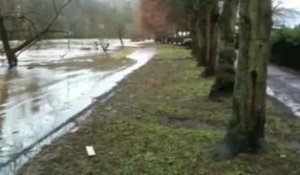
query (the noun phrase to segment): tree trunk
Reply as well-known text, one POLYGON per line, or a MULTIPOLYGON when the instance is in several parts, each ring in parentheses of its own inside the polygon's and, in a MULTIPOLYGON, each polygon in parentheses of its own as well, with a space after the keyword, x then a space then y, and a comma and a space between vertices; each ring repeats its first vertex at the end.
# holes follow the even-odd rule
POLYGON ((203 48, 202 41, 203 38, 201 36, 201 31, 198 27, 196 30, 195 28, 195 35, 192 42, 193 42, 193 51, 195 58, 196 56, 197 66, 199 67, 204 65, 203 61, 202 52, 203 48))
POLYGON ((194 14, 197 16, 194 16, 192 21, 191 22, 192 43, 192 55, 196 57, 197 65, 198 67, 207 65, 206 64, 207 49, 206 28, 206 20, 207 19, 203 18, 203 14, 201 13, 199 18, 199 14, 194 14))
POLYGON ((216 67, 217 46, 217 38, 218 28, 217 30, 218 14, 217 1, 214 1, 206 6, 209 6, 207 7, 208 9, 206 13, 206 28, 205 32, 206 38, 205 43, 206 41, 206 46, 205 65, 205 69, 202 75, 206 77, 214 76, 215 75, 216 67))
POLYGON ((9 43, 8 35, 7 30, 5 26, 5 22, 3 17, 0 16, 0 34, 4 50, 4 51, 6 55, 9 66, 10 70, 11 69, 16 66, 17 66, 17 57, 14 51, 11 47, 9 43))
POLYGON ((121 26, 118 31, 118 37, 119 39, 121 44, 121 48, 124 49, 124 45, 123 36, 123 30, 121 26))
POLYGON ((192 44, 191 47, 191 53, 196 59, 197 60, 198 60, 197 56, 198 54, 197 55, 198 50, 197 45, 198 40, 197 42, 197 37, 195 29, 192 28, 191 31, 192 44))
POLYGON ((259 153, 265 149, 264 136, 265 114, 266 81, 267 65, 270 49, 270 37, 272 22, 271 15, 271 0, 242 0, 240 3, 240 46, 239 50, 240 54, 236 76, 236 83, 234 88, 233 105, 233 112, 231 121, 228 128, 224 143, 218 150, 214 156, 218 160, 230 159, 242 152, 247 153, 259 153))
POLYGON ((208 45, 206 44, 208 44, 207 39, 206 28, 205 19, 203 22, 199 24, 198 29, 199 27, 198 32, 199 32, 198 37, 199 52, 198 65, 199 66, 206 66, 207 56, 208 45))
POLYGON ((226 0, 223 9, 219 22, 220 41, 219 45, 217 70, 216 71, 216 78, 214 83, 211 89, 209 96, 212 99, 216 99, 224 95, 231 95, 233 91, 234 83, 234 76, 235 72, 234 67, 234 62, 236 58, 235 45, 235 27, 237 14, 238 0, 226 0))

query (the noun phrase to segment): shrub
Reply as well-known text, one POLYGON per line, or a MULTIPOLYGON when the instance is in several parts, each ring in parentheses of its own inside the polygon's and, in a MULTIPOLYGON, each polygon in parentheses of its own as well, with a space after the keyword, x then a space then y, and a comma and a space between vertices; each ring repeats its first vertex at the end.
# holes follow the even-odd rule
POLYGON ((300 70, 300 26, 299 26, 292 29, 290 28, 286 28, 274 30, 272 38, 273 39, 271 53, 272 53, 271 60, 274 63, 283 66, 289 67, 295 69, 300 70))

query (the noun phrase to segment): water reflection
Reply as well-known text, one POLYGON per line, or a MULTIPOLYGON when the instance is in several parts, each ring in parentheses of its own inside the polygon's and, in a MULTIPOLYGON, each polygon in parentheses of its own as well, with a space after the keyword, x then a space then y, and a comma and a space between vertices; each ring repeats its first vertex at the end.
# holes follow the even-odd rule
MULTIPOLYGON (((0 105, 1 103, 0 108, 1 112, 5 107, 5 105, 4 105, 8 97, 8 86, 6 82, 7 82, 12 78, 14 77, 12 75, 13 75, 16 73, 14 73, 11 75, 11 71, 7 70, 7 72, 3 75, 0 76, 0 105)), ((14 75, 16 76, 18 74, 14 75)))
POLYGON ((91 103, 91 98, 86 94, 89 92, 106 76, 112 73, 114 71, 100 72, 93 72, 88 70, 84 70, 72 72, 62 72, 43 69, 28 70, 24 68, 19 68, 21 69, 6 72, 2 77, 1 84, 1 103, 2 109, 1 113, 2 121, 2 135, 0 145, 0 164, 8 161, 13 154, 20 151, 30 145, 37 140, 45 135, 65 121, 71 116, 79 112, 91 103))

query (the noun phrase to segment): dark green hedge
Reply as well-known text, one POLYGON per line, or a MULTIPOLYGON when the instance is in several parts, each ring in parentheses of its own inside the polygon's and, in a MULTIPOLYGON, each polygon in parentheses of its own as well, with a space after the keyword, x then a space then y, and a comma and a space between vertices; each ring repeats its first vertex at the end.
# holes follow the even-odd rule
POLYGON ((271 51, 272 55, 271 58, 271 62, 278 65, 289 67, 295 69, 300 70, 300 27, 296 27, 292 29, 288 28, 278 29, 273 32, 272 40, 272 47, 271 51))

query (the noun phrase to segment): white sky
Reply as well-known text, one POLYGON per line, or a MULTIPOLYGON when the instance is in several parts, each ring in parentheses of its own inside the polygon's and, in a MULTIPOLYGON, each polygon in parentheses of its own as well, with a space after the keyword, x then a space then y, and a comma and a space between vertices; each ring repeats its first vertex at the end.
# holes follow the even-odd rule
POLYGON ((289 8, 297 9, 300 10, 300 0, 281 0, 282 4, 282 6, 289 8))

